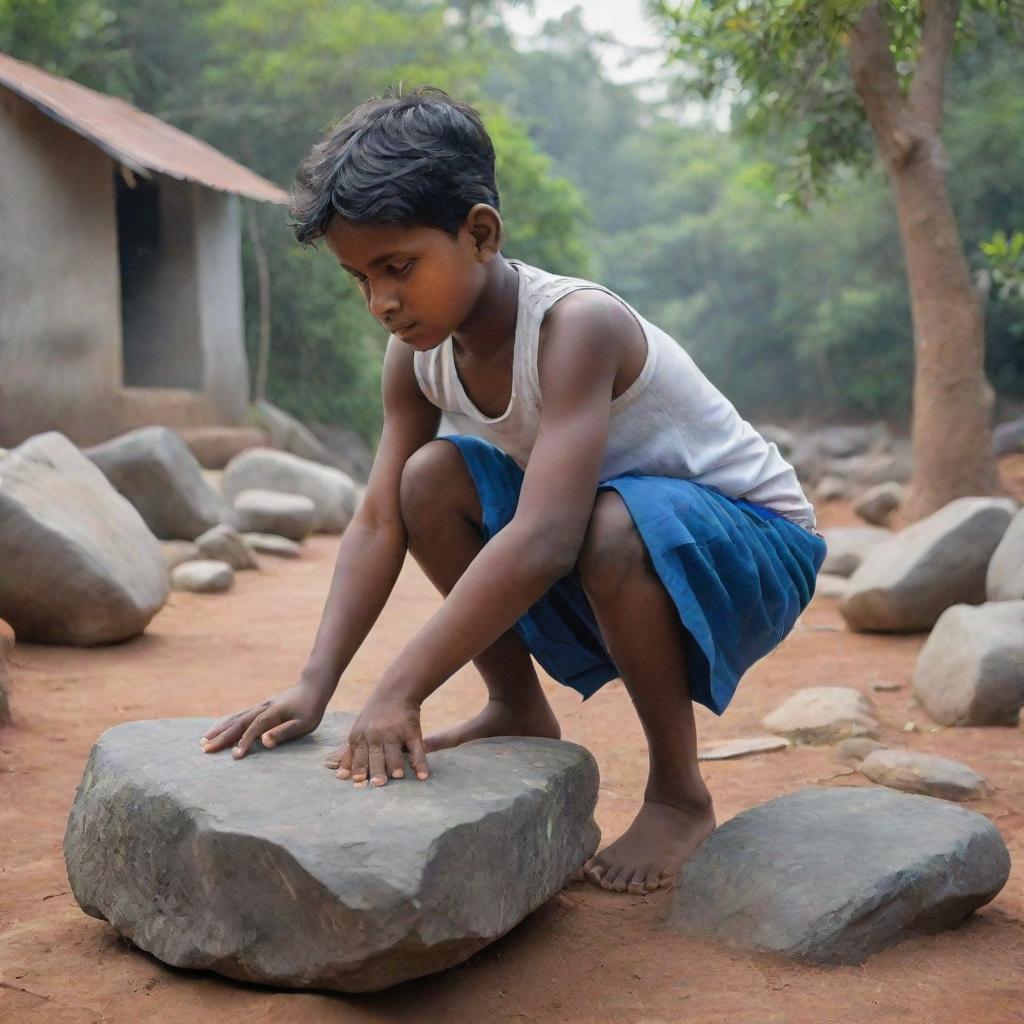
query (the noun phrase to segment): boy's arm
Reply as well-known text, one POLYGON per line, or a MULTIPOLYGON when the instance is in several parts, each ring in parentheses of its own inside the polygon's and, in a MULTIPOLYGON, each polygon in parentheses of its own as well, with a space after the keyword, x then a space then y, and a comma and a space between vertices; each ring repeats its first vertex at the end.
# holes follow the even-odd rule
POLYGON ((413 351, 393 338, 386 352, 382 376, 384 419, 382 435, 362 502, 341 538, 332 579, 316 638, 297 687, 285 692, 289 699, 269 701, 224 720, 206 735, 213 741, 205 746, 209 753, 236 742, 236 758, 243 755, 259 735, 269 747, 310 731, 308 716, 286 717, 295 704, 314 709, 316 727, 343 673, 380 614, 401 569, 407 549, 407 536, 399 506, 401 475, 406 462, 413 453, 435 437, 440 413, 421 393, 413 372, 413 351))
POLYGON ((499 638, 558 580, 575 566, 590 518, 607 441, 614 381, 624 350, 624 332, 640 330, 631 313, 615 300, 595 291, 564 299, 549 316, 539 364, 543 401, 540 429, 528 463, 515 517, 477 555, 436 613, 400 653, 379 682, 352 731, 351 745, 341 763, 344 774, 360 781, 369 775, 378 784, 386 779, 384 751, 398 742, 396 729, 423 700, 457 670, 499 638))

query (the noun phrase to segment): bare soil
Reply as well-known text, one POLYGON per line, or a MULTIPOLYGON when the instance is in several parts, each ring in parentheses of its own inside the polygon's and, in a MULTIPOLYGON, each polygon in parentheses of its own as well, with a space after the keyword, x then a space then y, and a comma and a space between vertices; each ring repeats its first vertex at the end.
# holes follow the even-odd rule
MULTIPOLYGON (((574 882, 499 942, 452 970, 371 996, 293 992, 237 983, 213 974, 171 969, 123 940, 107 924, 83 915, 70 894, 61 849, 65 822, 92 743, 109 726, 129 720, 174 716, 221 716, 292 684, 308 650, 328 583, 337 539, 316 537, 297 563, 263 558, 261 572, 239 574, 235 590, 226 596, 175 594, 144 636, 122 645, 89 650, 18 645, 14 651, 12 702, 16 725, 0 734, 0 1021, 21 1024, 120 1022, 349 1022, 621 1021, 649 1024, 827 1024, 890 1022, 1012 1024, 1024 1022, 1024 741, 1021 728, 938 729, 911 697, 910 679, 922 638, 855 635, 846 631, 831 599, 816 598, 784 645, 749 672, 725 717, 697 710, 703 741, 762 733, 759 719, 797 687, 826 684, 853 685, 872 697, 884 724, 884 741, 965 761, 988 778, 992 794, 968 805, 992 818, 1004 836, 1015 862, 1009 882, 998 898, 953 932, 910 941, 869 959, 863 967, 814 968, 680 938, 658 929, 668 895, 620 896, 574 882), (895 692, 872 692, 873 682, 901 683, 895 692)), ((639 806, 647 766, 643 737, 621 683, 613 683, 584 705, 572 691, 544 682, 566 737, 593 750, 603 775, 596 817, 607 840, 624 830, 639 806)), ((833 749, 804 747, 704 765, 721 821, 765 800, 811 785, 864 785, 867 780, 834 761, 833 749)), ((333 706, 356 710, 389 659, 438 606, 439 598, 410 559, 382 618, 341 684, 333 706)), ((453 678, 425 707, 425 728, 443 727, 479 710, 484 688, 469 667, 453 678)), ((820 510, 823 526, 853 523, 847 505, 834 502, 820 510)), ((1013 461, 1011 483, 1024 485, 1022 466, 1013 461)))

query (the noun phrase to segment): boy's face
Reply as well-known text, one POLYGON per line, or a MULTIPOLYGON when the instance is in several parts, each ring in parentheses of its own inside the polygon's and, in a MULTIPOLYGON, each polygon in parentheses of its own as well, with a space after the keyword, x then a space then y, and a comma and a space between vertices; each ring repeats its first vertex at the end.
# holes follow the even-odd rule
POLYGON ((490 259, 464 224, 456 237, 438 228, 392 224, 356 225, 334 216, 323 240, 345 271, 355 278, 371 313, 382 325, 415 350, 427 350, 438 346, 467 320, 486 281, 486 264, 490 259))

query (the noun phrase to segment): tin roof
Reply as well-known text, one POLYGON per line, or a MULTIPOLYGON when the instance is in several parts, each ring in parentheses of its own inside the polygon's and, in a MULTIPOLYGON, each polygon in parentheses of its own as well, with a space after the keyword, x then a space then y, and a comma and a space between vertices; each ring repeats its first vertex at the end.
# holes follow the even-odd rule
POLYGON ((257 200, 279 203, 287 202, 287 192, 223 154, 213 147, 120 99, 103 94, 0 52, 0 83, 32 104, 49 117, 87 139, 121 164, 144 176, 153 171, 181 180, 257 200))

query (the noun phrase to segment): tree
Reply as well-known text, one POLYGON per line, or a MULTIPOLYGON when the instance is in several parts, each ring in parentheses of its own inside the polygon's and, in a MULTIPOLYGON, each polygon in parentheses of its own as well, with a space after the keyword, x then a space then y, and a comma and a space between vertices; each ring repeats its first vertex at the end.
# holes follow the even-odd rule
POLYGON ((909 520, 921 518, 961 495, 994 493, 999 488, 990 432, 993 393, 984 373, 984 298, 975 290, 947 188, 947 159, 942 137, 945 73, 956 41, 969 42, 978 15, 1001 18, 1018 28, 1024 8, 1019 0, 849 0, 655 0, 650 9, 672 30, 674 58, 686 66, 690 84, 706 96, 725 91, 737 95, 740 125, 754 133, 780 129, 793 143, 791 198, 804 201, 824 187, 829 170, 840 164, 866 165, 870 137, 887 173, 896 208, 910 294, 915 360, 912 424, 914 471, 904 511, 909 520))

